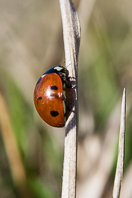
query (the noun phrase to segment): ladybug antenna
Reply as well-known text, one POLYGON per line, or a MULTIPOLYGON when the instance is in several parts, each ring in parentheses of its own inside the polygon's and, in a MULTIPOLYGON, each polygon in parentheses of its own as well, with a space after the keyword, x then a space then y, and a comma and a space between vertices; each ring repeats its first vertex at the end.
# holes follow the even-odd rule
POLYGON ((63 61, 62 65, 64 68, 65 64, 65 61, 63 61))
POLYGON ((65 66, 65 62, 64 60, 62 66, 67 68, 68 67, 72 64, 66 65, 68 66, 65 66))
POLYGON ((70 64, 65 67, 68 67, 72 64, 70 64))

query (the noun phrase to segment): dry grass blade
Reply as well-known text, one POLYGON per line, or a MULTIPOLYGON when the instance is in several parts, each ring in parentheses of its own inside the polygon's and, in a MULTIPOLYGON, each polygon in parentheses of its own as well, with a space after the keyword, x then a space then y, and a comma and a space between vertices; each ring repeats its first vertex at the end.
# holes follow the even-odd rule
POLYGON ((80 27, 77 13, 73 6, 72 2, 69 0, 60 0, 60 5, 62 18, 63 30, 64 43, 65 51, 65 63, 67 67, 69 65, 68 69, 69 71, 69 76, 73 77, 73 79, 76 79, 74 83, 75 83, 75 89, 72 89, 68 88, 66 92, 67 101, 68 103, 68 107, 75 110, 75 112, 67 112, 66 131, 65 139, 64 158, 63 174, 62 191, 62 198, 75 198, 76 196, 76 177, 77 155, 77 144, 78 122, 78 88, 77 84, 78 80, 77 81, 78 65, 78 57, 80 41, 80 27))
POLYGON ((113 198, 119 198, 120 194, 121 184, 123 175, 124 159, 125 143, 125 130, 126 114, 126 92, 124 88, 122 100, 121 113, 120 127, 119 144, 118 158, 116 172, 114 184, 113 194, 113 198))

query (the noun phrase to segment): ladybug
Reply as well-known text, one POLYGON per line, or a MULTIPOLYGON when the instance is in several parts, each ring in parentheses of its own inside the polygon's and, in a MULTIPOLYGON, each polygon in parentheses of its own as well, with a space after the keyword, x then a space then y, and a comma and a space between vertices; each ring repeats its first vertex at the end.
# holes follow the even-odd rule
POLYGON ((53 67, 43 74, 39 79, 35 87, 34 94, 34 101, 36 109, 41 118, 48 124, 54 127, 63 127, 65 124, 65 117, 63 101, 65 101, 65 97, 63 94, 63 92, 67 83, 68 75, 68 71, 65 67, 58 65, 53 67))

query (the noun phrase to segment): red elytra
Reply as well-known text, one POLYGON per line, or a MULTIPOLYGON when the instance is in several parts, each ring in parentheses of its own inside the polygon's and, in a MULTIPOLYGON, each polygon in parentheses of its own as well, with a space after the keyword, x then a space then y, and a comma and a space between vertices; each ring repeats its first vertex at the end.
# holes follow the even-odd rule
POLYGON ((41 118, 48 124, 54 127, 63 127, 65 124, 63 101, 63 83, 65 83, 66 79, 68 76, 68 71, 63 66, 57 65, 59 66, 54 66, 54 67, 50 69, 41 76, 37 83, 35 87, 34 94, 34 101, 36 109, 41 118))

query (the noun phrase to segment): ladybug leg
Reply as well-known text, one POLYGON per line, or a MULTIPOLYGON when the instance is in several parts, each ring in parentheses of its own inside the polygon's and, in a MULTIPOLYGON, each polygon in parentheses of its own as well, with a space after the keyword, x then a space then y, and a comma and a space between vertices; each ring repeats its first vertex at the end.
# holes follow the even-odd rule
POLYGON ((66 80, 66 87, 69 88, 76 88, 75 79, 74 77, 68 77, 66 80), (74 81, 71 81, 71 79, 74 79, 74 81))
MULTIPOLYGON (((75 111, 69 108, 66 102, 66 98, 63 94, 63 99, 65 103, 67 109, 70 111, 75 113, 75 111)), ((66 116, 66 113, 65 114, 66 116)))
POLYGON ((66 87, 69 88, 76 88, 76 86, 77 85, 73 84, 66 83, 66 87))
POLYGON ((66 98, 63 94, 63 100, 65 103, 66 105, 66 98))
POLYGON ((62 81, 62 82, 66 84, 66 87, 73 88, 75 88, 76 87, 75 82, 76 78, 74 77, 69 77, 69 73, 67 69, 63 67, 64 68, 60 71, 58 73, 62 81), (74 81, 71 81, 72 80, 74 81))
POLYGON ((70 88, 75 88, 76 87, 75 83, 75 77, 70 77, 68 76, 69 74, 68 70, 66 68, 62 68, 64 69, 60 71, 62 72, 59 72, 59 75, 63 83, 65 83, 67 88, 69 87, 70 88), (70 81, 73 79, 74 81, 70 81))
POLYGON ((76 87, 75 82, 75 78, 73 77, 67 77, 66 75, 62 74, 61 73, 61 78, 63 82, 64 83, 65 83, 67 88, 75 88, 76 87), (74 79, 74 81, 71 81, 71 79, 74 79))
POLYGON ((64 83, 63 86, 63 91, 66 91, 66 87, 64 83))

